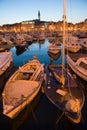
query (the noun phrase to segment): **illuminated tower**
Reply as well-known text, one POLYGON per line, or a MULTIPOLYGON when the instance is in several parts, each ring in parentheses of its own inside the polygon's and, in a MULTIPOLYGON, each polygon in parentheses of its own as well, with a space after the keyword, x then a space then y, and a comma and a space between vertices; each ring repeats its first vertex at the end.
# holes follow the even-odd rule
POLYGON ((38 19, 40 22, 40 11, 38 11, 38 19))

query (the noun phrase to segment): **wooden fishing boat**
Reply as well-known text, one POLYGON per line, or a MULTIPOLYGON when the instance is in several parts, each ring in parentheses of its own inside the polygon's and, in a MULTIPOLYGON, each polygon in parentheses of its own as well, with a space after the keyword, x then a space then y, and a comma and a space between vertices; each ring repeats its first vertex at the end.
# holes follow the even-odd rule
POLYGON ((70 34, 69 33, 66 39, 65 48, 65 49, 69 51, 69 52, 78 53, 76 52, 80 51, 81 47, 79 43, 78 42, 78 38, 70 34))
POLYGON ((10 78, 7 82, 2 93, 3 103, 3 114, 12 119, 15 119, 24 108, 28 106, 27 105, 31 104, 31 102, 33 102, 38 94, 41 90, 42 82, 43 84, 44 70, 44 65, 40 63, 37 59, 34 59, 30 61, 17 70, 10 78))
POLYGON ((61 51, 59 53, 55 54, 52 53, 48 51, 48 56, 49 54, 50 59, 55 61, 60 57, 61 51))
POLYGON ((53 54, 58 54, 60 51, 60 46, 59 46, 55 44, 52 44, 48 46, 48 51, 53 54))
POLYGON ((10 52, 0 52, 0 75, 2 75, 7 69, 10 65, 12 61, 12 53, 10 52))
POLYGON ((83 107, 85 101, 85 97, 83 92, 81 88, 79 87, 78 86, 72 76, 69 71, 66 70, 64 73, 64 77, 60 76, 62 75, 61 67, 63 66, 59 65, 48 65, 48 67, 46 69, 46 86, 44 86, 44 90, 46 95, 51 102, 63 112, 64 112, 64 113, 68 119, 74 123, 79 123, 81 120, 82 114, 81 116, 81 111, 83 107))
POLYGON ((70 67, 75 73, 76 74, 81 78, 85 80, 86 82, 87 80, 87 56, 82 57, 78 58, 75 62, 69 55, 65 56, 67 57, 67 62, 70 67))
MULTIPOLYGON (((65 11, 66 7, 66 0, 64 0, 64 12, 63 19, 64 17, 63 24, 63 36, 62 53, 62 64, 60 65, 48 65, 48 67, 46 69, 46 85, 44 86, 44 90, 46 94, 46 95, 51 102, 59 109, 63 112, 68 119, 74 123, 79 123, 81 120, 82 115, 81 112, 82 109, 84 104, 85 98, 84 94, 81 88, 79 87, 78 86, 75 79, 74 79, 70 73, 66 67, 65 69, 65 30, 66 12, 65 14, 66 10, 65 11)), ((67 64, 67 59, 66 62, 67 64)))

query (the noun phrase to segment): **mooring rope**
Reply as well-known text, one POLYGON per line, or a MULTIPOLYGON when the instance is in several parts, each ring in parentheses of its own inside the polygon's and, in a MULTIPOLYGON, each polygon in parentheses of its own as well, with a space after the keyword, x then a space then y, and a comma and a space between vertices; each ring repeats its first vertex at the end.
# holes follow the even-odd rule
POLYGON ((32 114, 35 120, 38 121, 38 120, 32 108, 31 104, 29 104, 32 114))
POLYGON ((65 113, 66 112, 62 112, 61 116, 57 119, 56 124, 57 125, 65 113))

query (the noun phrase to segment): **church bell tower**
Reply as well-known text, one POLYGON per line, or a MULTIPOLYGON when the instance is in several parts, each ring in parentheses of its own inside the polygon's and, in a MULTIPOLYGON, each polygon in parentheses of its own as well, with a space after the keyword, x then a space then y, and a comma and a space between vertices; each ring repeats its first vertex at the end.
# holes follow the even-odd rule
POLYGON ((40 11, 38 11, 38 19, 40 22, 40 11))

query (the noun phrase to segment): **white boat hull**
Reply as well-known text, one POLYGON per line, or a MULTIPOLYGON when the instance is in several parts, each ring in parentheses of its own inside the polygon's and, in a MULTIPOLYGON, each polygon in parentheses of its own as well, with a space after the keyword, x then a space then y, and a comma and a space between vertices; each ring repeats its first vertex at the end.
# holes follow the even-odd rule
POLYGON ((0 54, 0 75, 2 75, 7 69, 10 65, 12 61, 12 53, 10 52, 3 52, 1 53, 0 54))
POLYGON ((76 65, 74 61, 67 55, 67 60, 68 64, 73 71, 80 77, 86 81, 87 81, 87 70, 83 70, 79 65, 76 65))

